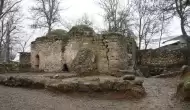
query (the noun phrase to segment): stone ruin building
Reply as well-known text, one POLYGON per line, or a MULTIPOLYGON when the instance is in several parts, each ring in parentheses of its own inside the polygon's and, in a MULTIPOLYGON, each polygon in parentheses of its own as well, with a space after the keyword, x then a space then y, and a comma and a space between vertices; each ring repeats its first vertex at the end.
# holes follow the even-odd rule
POLYGON ((85 26, 74 26, 70 31, 63 36, 49 35, 42 37, 36 39, 31 45, 31 65, 34 70, 38 70, 46 72, 61 72, 65 71, 74 72, 82 74, 90 73, 91 74, 103 73, 110 74, 115 73, 121 70, 126 70, 133 69, 133 65, 132 58, 132 46, 133 42, 135 42, 133 38, 123 36, 123 35, 116 33, 112 33, 96 34, 92 28, 85 26))

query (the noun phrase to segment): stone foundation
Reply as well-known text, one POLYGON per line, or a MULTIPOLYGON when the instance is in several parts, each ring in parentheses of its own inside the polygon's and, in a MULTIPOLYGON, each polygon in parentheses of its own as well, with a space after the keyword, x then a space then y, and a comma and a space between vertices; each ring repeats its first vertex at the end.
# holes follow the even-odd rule
POLYGON ((8 63, 10 64, 3 63, 5 64, 0 64, 0 74, 9 73, 17 73, 30 72, 31 70, 31 64, 27 64, 13 63, 8 63))
POLYGON ((100 76, 82 77, 84 78, 79 77, 63 78, 62 80, 58 79, 51 79, 45 76, 41 75, 0 75, 0 84, 3 85, 13 87, 33 88, 38 89, 46 89, 52 91, 57 91, 65 93, 83 92, 85 93, 94 92, 102 93, 119 93, 120 95, 122 94, 126 97, 139 98, 143 97, 146 93, 145 94, 145 90, 143 86, 143 81, 137 79, 135 80, 123 80, 122 78, 118 78, 109 76, 100 76))

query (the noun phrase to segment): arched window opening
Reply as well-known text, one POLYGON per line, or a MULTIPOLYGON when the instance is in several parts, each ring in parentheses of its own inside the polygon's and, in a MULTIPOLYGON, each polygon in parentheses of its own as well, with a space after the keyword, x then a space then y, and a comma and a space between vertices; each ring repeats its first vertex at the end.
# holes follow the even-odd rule
POLYGON ((67 64, 64 64, 63 67, 63 71, 65 72, 69 72, 69 70, 67 64))
POLYGON ((40 59, 39 55, 36 55, 36 64, 35 65, 38 70, 39 68, 40 59))

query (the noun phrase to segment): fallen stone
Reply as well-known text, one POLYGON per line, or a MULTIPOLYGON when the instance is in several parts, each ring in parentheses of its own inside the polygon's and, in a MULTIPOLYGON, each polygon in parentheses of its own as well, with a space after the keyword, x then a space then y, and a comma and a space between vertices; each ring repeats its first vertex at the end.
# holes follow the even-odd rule
POLYGON ((135 80, 135 76, 133 75, 124 75, 123 78, 123 80, 135 80))
POLYGON ((177 95, 181 100, 185 100, 190 101, 190 81, 188 77, 187 80, 186 78, 183 82, 182 80, 178 85, 177 90, 177 95))
POLYGON ((132 96, 137 98, 141 98, 142 97, 146 94, 145 89, 137 86, 134 86, 131 90, 132 96))
POLYGON ((55 76, 53 76, 54 79, 58 79, 60 77, 57 73, 55 76))
POLYGON ((189 66, 187 65, 183 65, 180 70, 182 74, 183 73, 187 73, 189 69, 189 66))
POLYGON ((143 86, 143 82, 145 81, 139 79, 138 80, 134 80, 133 82, 135 86, 136 85, 143 86))

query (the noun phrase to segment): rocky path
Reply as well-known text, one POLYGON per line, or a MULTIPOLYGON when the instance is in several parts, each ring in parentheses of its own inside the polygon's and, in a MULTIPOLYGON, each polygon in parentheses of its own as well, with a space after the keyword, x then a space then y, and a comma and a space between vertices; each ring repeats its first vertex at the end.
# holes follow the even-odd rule
POLYGON ((151 79, 145 79, 144 86, 146 89, 147 95, 145 98, 138 100, 109 100, 89 97, 84 95, 80 96, 70 96, 62 94, 56 94, 42 90, 33 90, 17 88, 12 88, 1 86, 0 87, 0 110, 190 110, 190 103, 184 102, 180 102, 174 98, 174 94, 176 90, 176 86, 178 79, 176 78, 159 79, 153 78, 149 78, 151 79))
POLYGON ((177 100, 175 96, 177 84, 178 84, 179 80, 178 78, 165 78, 161 79, 157 78, 147 78, 149 79, 145 79, 144 86, 146 90, 147 94, 148 95, 144 98, 140 100, 138 100, 136 104, 138 104, 137 108, 134 109, 138 110, 173 110, 190 110, 190 103, 181 102, 178 100, 177 100))

